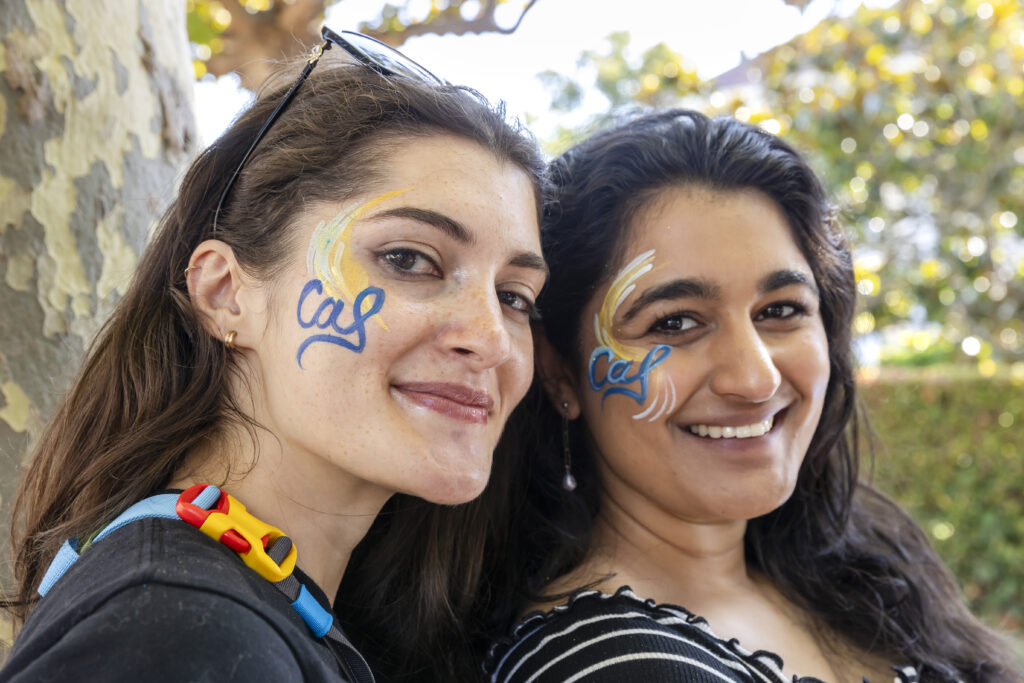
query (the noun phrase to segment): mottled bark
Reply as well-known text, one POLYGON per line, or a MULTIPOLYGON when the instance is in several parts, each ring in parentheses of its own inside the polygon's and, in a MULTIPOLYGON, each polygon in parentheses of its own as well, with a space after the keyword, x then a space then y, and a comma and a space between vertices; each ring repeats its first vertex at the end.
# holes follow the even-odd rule
MULTIPOLYGON (((150 231, 173 194, 178 172, 193 152, 195 137, 192 109, 192 80, 183 3, 160 0, 4 0, 0 20, 0 522, 6 527, 22 464, 44 423, 67 388, 83 352, 125 288, 150 231)), ((6 534, 0 532, 0 582, 8 586, 11 572, 6 534)))

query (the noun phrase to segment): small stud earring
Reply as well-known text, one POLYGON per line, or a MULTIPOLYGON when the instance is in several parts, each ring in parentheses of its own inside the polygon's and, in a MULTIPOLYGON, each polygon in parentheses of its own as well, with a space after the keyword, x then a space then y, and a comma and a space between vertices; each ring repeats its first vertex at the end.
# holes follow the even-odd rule
POLYGON ((563 446, 564 476, 562 482, 563 489, 569 492, 574 491, 577 487, 577 482, 571 471, 571 456, 569 438, 569 403, 563 400, 561 404, 562 410, 562 438, 563 446))

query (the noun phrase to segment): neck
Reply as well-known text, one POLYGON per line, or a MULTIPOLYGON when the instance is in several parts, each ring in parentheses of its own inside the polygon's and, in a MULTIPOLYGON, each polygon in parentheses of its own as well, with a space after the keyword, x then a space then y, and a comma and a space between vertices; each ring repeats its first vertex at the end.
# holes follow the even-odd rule
POLYGON ((245 505, 248 511, 257 518, 278 528, 291 539, 297 550, 297 564, 333 602, 353 549, 365 535, 391 492, 352 476, 313 454, 284 453, 276 440, 268 439, 254 447, 248 433, 229 438, 190 454, 188 465, 177 473, 171 485, 176 488, 186 488, 197 483, 216 483, 245 505))
POLYGON ((709 523, 683 519, 658 506, 641 493, 625 487, 606 487, 601 504, 601 513, 596 522, 594 550, 585 568, 590 576, 616 574, 602 584, 607 588, 628 584, 641 596, 660 602, 684 605, 693 612, 701 614, 736 597, 741 592, 753 588, 756 581, 749 573, 745 561, 743 541, 746 525, 745 520, 709 523))

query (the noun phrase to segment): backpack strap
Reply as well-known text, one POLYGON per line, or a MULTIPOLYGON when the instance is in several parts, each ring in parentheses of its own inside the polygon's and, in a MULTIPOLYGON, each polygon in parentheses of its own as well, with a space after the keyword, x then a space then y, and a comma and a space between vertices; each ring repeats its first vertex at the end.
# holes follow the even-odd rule
MULTIPOLYGON (((123 512, 93 538, 91 542, 95 543, 113 531, 132 522, 149 517, 155 517, 171 519, 179 519, 174 507, 179 496, 173 494, 159 494, 136 503, 123 512)), ((41 596, 45 596, 57 581, 80 557, 79 538, 65 540, 45 573, 37 590, 41 596)))
MULTIPOLYGON (((346 653, 341 659, 355 683, 373 683, 373 677, 363 657, 334 623, 334 615, 323 607, 293 574, 298 553, 290 539, 275 527, 262 521, 250 514, 242 503, 214 485, 198 484, 179 494, 157 494, 131 506, 98 533, 91 541, 91 545, 122 526, 146 518, 181 519, 239 554, 243 562, 282 592, 316 638, 331 640, 346 653)), ((45 573, 38 589, 40 595, 45 596, 54 585, 80 557, 79 538, 65 540, 45 573)))

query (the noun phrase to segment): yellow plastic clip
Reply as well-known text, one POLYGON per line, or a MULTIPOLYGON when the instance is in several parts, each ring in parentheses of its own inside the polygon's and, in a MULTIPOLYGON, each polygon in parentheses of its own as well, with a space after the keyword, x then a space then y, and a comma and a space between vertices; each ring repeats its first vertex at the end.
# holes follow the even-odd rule
POLYGON ((222 492, 222 496, 226 497, 226 506, 224 500, 213 510, 199 528, 205 534, 238 552, 244 563, 270 582, 277 582, 291 575, 296 564, 297 552, 294 544, 279 566, 266 552, 266 547, 285 534, 279 529, 258 519, 248 512, 243 504, 226 492, 222 492))

